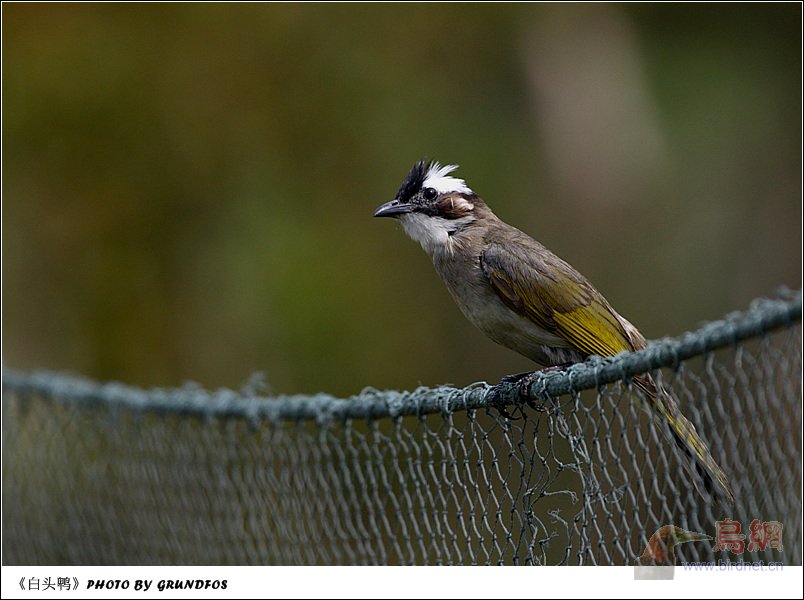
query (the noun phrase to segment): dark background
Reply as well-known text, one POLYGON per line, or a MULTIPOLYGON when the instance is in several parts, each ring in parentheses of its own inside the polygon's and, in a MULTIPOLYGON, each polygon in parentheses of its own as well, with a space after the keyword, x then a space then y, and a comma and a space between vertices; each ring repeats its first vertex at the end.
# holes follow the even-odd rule
POLYGON ((771 293, 780 285, 801 286, 801 8, 799 4, 679 5, 12 5, 3 5, 3 363, 8 367, 61 369, 147 386, 196 381, 208 387, 237 387, 254 371, 264 371, 274 391, 353 393, 366 386, 404 388, 448 382, 462 385, 529 369, 528 361, 487 340, 461 317, 421 249, 392 222, 371 219, 373 208, 392 197, 413 162, 425 156, 462 166, 458 173, 503 218, 531 234, 587 275, 618 309, 650 338, 680 333, 771 293))

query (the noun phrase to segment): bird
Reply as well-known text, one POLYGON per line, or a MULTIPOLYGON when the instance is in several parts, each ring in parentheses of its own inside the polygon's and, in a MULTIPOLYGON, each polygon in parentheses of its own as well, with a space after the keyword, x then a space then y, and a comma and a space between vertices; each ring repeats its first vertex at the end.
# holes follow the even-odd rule
MULTIPOLYGON (((587 278, 527 234, 497 217, 483 200, 461 179, 451 175, 458 167, 452 164, 442 166, 438 161, 419 160, 412 167, 392 200, 375 209, 374 216, 395 218, 408 236, 419 243, 432 260, 436 270, 464 316, 491 340, 530 359, 545 369, 560 370, 593 356, 612 356, 624 351, 637 351, 647 347, 646 339, 635 326, 617 312, 587 278)), ((682 413, 673 397, 647 373, 631 379, 646 400, 646 409, 665 430, 686 458, 681 462, 691 476, 693 485, 704 498, 729 507, 733 505, 734 495, 728 479, 691 423, 682 413)))
POLYGON ((711 536, 696 532, 690 531, 671 525, 665 525, 660 528, 651 536, 644 552, 636 561, 638 565, 647 566, 674 566, 676 562, 674 548, 676 544, 694 541, 712 540, 711 536))

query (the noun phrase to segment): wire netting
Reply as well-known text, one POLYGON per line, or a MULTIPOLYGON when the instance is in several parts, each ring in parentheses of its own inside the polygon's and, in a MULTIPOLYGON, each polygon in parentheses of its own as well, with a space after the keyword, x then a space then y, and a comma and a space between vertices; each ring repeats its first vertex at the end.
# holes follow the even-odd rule
POLYGON ((421 388, 411 392, 367 390, 347 400, 325 395, 263 398, 253 390, 207 392, 197 387, 147 391, 119 384, 103 384, 64 374, 3 370, 3 562, 11 564, 634 564, 654 531, 666 523, 715 536, 716 522, 728 517, 742 524, 747 547, 752 519, 783 523, 783 548, 735 554, 713 551, 713 542, 682 544, 675 549, 680 561, 712 561, 721 558, 801 564, 802 488, 802 403, 801 292, 757 302, 746 312, 734 314, 677 338, 653 343, 643 352, 587 361, 564 372, 540 374, 528 388, 526 405, 511 386, 475 384, 466 388, 421 388), (733 510, 722 509, 697 494, 665 432, 648 415, 630 377, 649 371, 672 392, 731 481, 737 499, 733 510), (505 407, 516 419, 504 418, 498 408, 505 407))

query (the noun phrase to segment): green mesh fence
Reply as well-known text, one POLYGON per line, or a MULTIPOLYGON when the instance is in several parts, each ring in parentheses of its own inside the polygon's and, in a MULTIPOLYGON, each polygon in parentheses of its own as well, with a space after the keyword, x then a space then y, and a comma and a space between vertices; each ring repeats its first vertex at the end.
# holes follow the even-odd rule
POLYGON ((654 342, 644 352, 588 361, 562 372, 541 374, 528 389, 531 406, 523 406, 512 388, 477 384, 464 388, 424 388, 402 393, 368 389, 346 400, 325 395, 262 398, 252 391, 146 390, 44 372, 26 374, 3 370, 3 562, 11 564, 634 564, 653 532, 665 523, 715 536, 716 521, 729 517, 742 523, 747 547, 752 519, 783 523, 783 548, 743 553, 714 552, 712 542, 683 544, 675 549, 679 560, 762 560, 801 565, 802 487, 802 403, 801 292, 767 300, 676 339, 654 342), (692 486, 671 443, 643 410, 629 377, 650 371, 671 390, 732 482, 737 504, 727 513, 703 500, 692 486), (500 415, 500 405, 520 418, 510 420, 500 415))

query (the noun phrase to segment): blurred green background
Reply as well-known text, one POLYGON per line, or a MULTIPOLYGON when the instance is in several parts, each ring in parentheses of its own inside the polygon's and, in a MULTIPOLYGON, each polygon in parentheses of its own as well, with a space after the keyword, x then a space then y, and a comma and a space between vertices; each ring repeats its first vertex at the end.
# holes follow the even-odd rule
POLYGON ((395 223, 371 219, 373 208, 392 197, 414 160, 425 157, 461 164, 459 174, 502 218, 528 232, 578 268, 648 337, 678 334, 774 291, 778 285, 801 286, 801 8, 799 4, 679 5, 129 5, 14 4, 3 6, 3 362, 7 367, 60 369, 147 386, 196 381, 208 387, 237 387, 254 371, 264 371, 274 391, 349 394, 367 386, 404 388, 449 382, 462 385, 529 369, 530 362, 487 340, 462 318, 423 252, 395 223))

